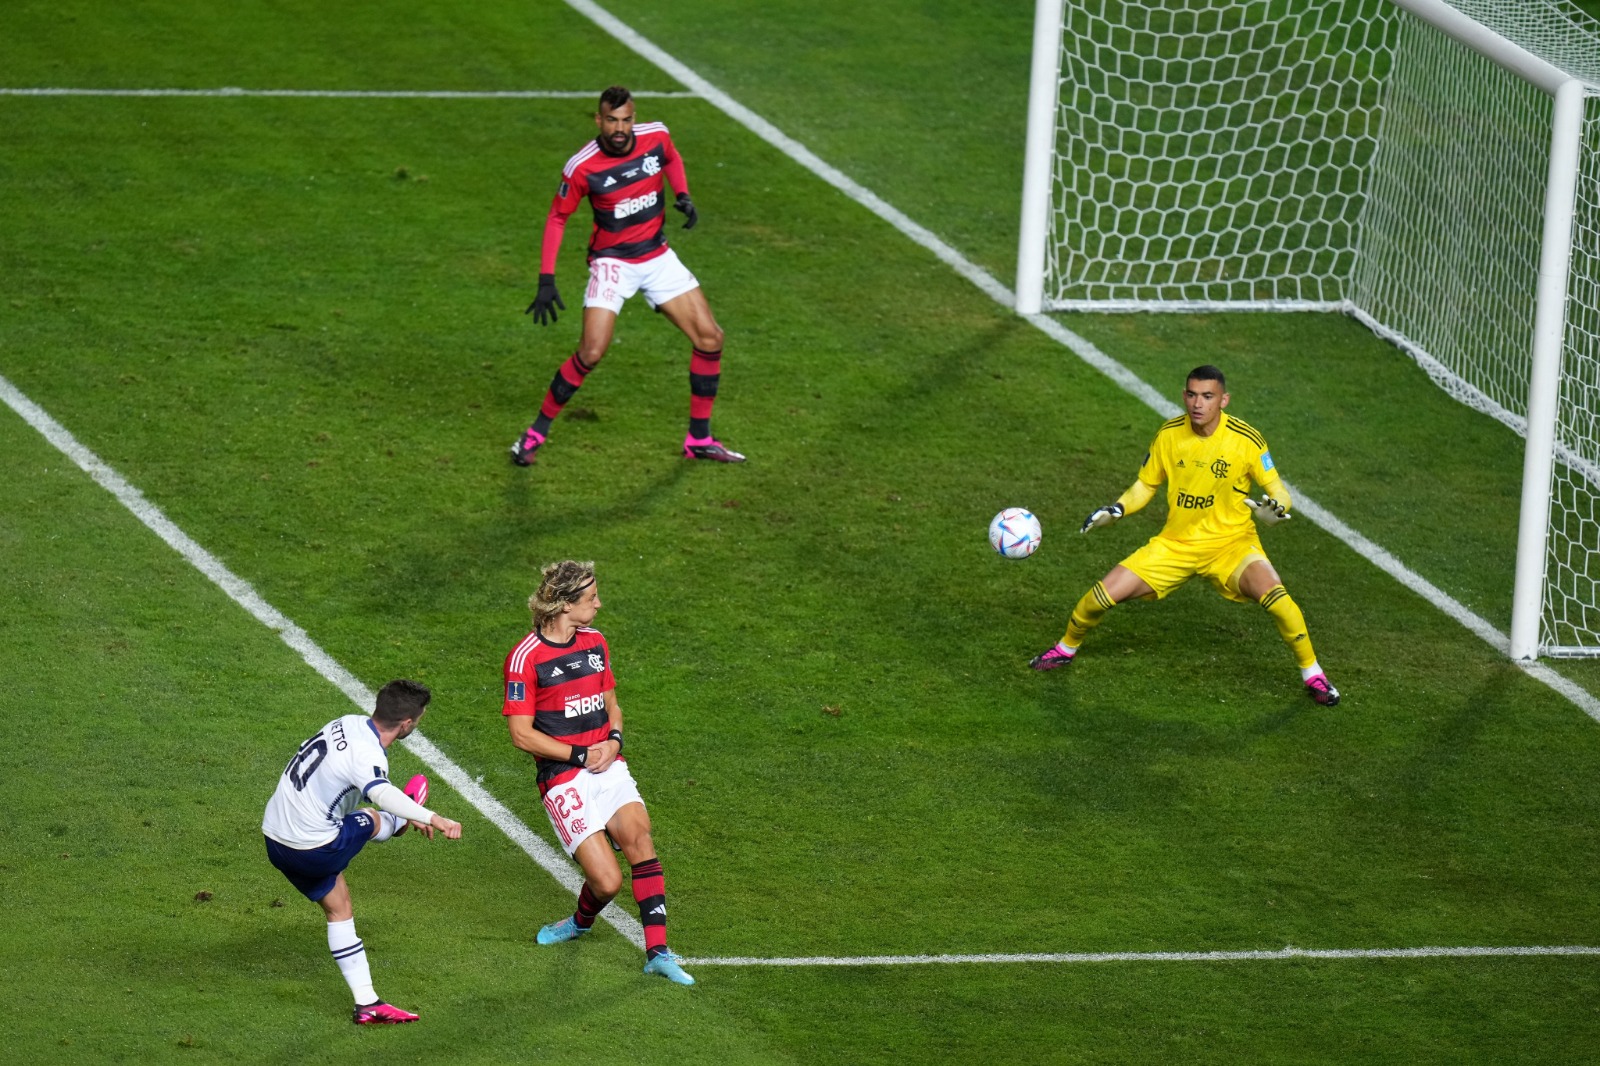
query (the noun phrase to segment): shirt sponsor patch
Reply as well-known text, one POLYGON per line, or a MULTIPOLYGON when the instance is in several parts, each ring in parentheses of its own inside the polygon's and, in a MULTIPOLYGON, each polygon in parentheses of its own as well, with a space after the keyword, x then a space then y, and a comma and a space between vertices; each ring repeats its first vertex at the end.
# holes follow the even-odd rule
POLYGON ((598 646, 575 658, 541 663, 536 666, 536 687, 548 687, 582 681, 584 678, 605 673, 605 658, 598 646))
POLYGON ((506 684, 506 698, 507 702, 523 702, 525 699, 525 682, 519 681, 508 681, 506 684))
POLYGON ((1263 471, 1270 471, 1274 469, 1274 463, 1269 451, 1264 451, 1261 457, 1261 464, 1263 471))

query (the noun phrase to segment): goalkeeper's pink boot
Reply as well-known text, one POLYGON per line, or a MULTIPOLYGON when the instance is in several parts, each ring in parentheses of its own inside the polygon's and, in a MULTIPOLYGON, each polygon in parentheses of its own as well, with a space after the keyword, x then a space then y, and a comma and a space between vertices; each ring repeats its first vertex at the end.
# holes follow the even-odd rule
POLYGON ((1037 671, 1045 671, 1068 665, 1073 661, 1075 654, 1062 651, 1059 644, 1036 656, 1029 663, 1029 667, 1037 671))
POLYGON ((1338 704, 1340 699, 1340 693, 1328 680, 1324 674, 1318 674, 1305 681, 1306 690, 1313 700, 1320 705, 1327 706, 1334 706, 1338 704))

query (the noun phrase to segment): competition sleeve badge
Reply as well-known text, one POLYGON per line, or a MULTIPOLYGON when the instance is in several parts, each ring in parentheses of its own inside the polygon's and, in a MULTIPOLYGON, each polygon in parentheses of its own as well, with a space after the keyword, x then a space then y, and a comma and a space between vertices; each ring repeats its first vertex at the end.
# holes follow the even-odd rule
POLYGON ((521 702, 525 700, 525 682, 519 681, 508 681, 506 684, 506 702, 521 702))

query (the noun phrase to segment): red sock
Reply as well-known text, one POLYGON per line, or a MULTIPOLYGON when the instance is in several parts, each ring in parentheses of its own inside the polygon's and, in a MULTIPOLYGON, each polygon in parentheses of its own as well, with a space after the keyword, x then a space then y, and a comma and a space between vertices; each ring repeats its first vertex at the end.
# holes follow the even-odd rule
POLYGON ((608 901, 599 900, 594 894, 586 880, 582 886, 579 894, 577 907, 573 917, 576 924, 581 928, 588 928, 592 927, 596 918, 608 901))
POLYGON ((711 437, 710 421, 720 379, 720 365, 721 351, 705 352, 694 348, 691 356, 690 383, 691 394, 689 435, 697 440, 711 437))
POLYGON ((666 923, 667 918, 664 889, 664 877, 659 858, 652 858, 632 865, 632 893, 638 905, 644 933, 647 959, 667 950, 666 923))
POLYGON ((553 420, 581 386, 589 370, 579 360, 576 352, 563 363, 552 380, 550 387, 540 409, 541 419, 553 420))

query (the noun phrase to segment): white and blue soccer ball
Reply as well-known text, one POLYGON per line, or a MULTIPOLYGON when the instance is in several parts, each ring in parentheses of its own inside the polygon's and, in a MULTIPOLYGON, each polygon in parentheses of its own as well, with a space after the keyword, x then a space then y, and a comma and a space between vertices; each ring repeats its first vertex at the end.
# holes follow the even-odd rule
POLYGON ((1042 539, 1042 528, 1036 516, 1024 508, 1010 507, 995 515, 989 526, 989 540, 995 551, 1009 559, 1023 559, 1032 555, 1038 548, 1042 539))

